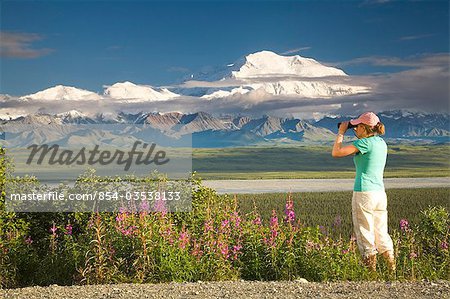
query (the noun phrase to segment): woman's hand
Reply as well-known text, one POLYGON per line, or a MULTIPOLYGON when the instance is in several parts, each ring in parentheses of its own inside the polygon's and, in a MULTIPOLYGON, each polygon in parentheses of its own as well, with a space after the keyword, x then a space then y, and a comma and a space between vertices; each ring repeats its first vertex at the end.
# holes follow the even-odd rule
POLYGON ((338 134, 340 134, 344 135, 348 128, 349 122, 350 121, 344 121, 344 123, 343 121, 339 127, 338 132, 338 134))
POLYGON ((342 146, 344 135, 348 127, 349 122, 347 120, 346 122, 342 122, 340 126, 339 127, 338 134, 334 143, 332 151, 332 156, 336 158, 341 157, 349 156, 350 155, 355 154, 359 151, 354 145, 350 145, 343 147, 342 146))

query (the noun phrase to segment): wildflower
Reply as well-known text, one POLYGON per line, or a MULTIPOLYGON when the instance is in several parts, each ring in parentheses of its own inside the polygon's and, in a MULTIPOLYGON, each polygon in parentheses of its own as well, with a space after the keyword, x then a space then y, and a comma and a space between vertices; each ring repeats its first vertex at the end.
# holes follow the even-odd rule
POLYGON ((411 252, 409 256, 410 260, 411 259, 417 258, 417 254, 415 252, 411 252))
POLYGON ((278 218, 276 214, 276 211, 274 210, 272 210, 272 216, 270 220, 270 227, 273 228, 277 228, 278 226, 278 218))
POLYGON ((448 243, 446 241, 442 241, 440 245, 441 249, 446 250, 448 249, 448 243))
POLYGON ((207 232, 211 231, 213 230, 212 221, 213 220, 208 220, 204 222, 204 231, 207 232))
POLYGON ((235 223, 235 227, 238 228, 240 225, 241 219, 238 214, 238 212, 233 212, 233 219, 235 223))
POLYGON ((34 242, 33 241, 31 237, 32 236, 28 236, 25 240, 25 242, 24 240, 25 244, 30 245, 34 242))
POLYGON ((229 249, 228 244, 224 243, 223 243, 219 241, 217 244, 220 250, 221 255, 225 258, 228 259, 229 257, 229 249))
POLYGON ((261 219, 259 216, 251 222, 256 225, 261 225, 261 219))
POLYGON ((147 201, 143 201, 140 205, 139 209, 141 212, 145 212, 144 213, 149 211, 150 209, 149 205, 147 201))
POLYGON ((50 230, 54 236, 55 234, 56 236, 56 232, 58 228, 54 225, 56 224, 54 222, 52 226, 50 229, 50 230))
POLYGON ((122 214, 127 212, 127 208, 125 207, 119 207, 119 213, 121 213, 122 214))
POLYGON ((159 212, 163 215, 167 214, 168 211, 166 206, 165 201, 164 199, 158 199, 160 200, 155 200, 155 204, 153 205, 153 209, 155 212, 159 212))
POLYGON ((285 222, 287 222, 291 223, 295 221, 295 214, 294 209, 293 202, 291 198, 288 198, 288 199, 285 206, 285 222))
POLYGON ((116 217, 115 219, 117 223, 118 221, 119 223, 124 221, 126 218, 127 217, 126 213, 122 212, 119 212, 119 213, 116 217))
POLYGON ((193 251, 192 249, 191 254, 197 258, 197 260, 199 260, 203 253, 203 252, 200 248, 200 242, 199 244, 195 238, 193 241, 193 251))
POLYGON ((346 249, 342 250, 343 255, 344 254, 347 254, 349 251, 349 249, 346 249))
POLYGON ((131 225, 133 226, 126 227, 128 228, 120 227, 119 226, 119 230, 123 235, 127 236, 130 236, 135 234, 137 230, 137 226, 131 225))
POLYGON ((400 227, 401 231, 404 231, 405 232, 409 230, 409 223, 407 219, 401 219, 400 222, 400 227))
POLYGON ((235 261, 238 257, 238 255, 240 251, 242 248, 242 246, 240 245, 234 245, 232 250, 233 252, 233 258, 235 261))
POLYGON ((180 234, 179 239, 180 243, 179 244, 179 248, 180 248, 184 249, 189 242, 189 236, 187 232, 186 233, 184 226, 180 234))
POLYGON ((335 217, 333 225, 336 227, 340 227, 342 223, 342 220, 340 215, 336 215, 336 217, 335 217))
POLYGON ((88 228, 92 228, 94 224, 92 217, 88 222, 88 228))
POLYGON ((223 220, 221 224, 221 227, 224 228, 229 224, 229 220, 225 219, 227 220, 223 220))
POLYGON ((68 235, 72 235, 72 230, 73 228, 71 224, 67 224, 65 228, 66 230, 65 234, 68 235))
POLYGON ((278 218, 275 210, 272 210, 272 216, 270 220, 270 230, 271 234, 270 239, 266 242, 272 247, 273 247, 275 243, 275 240, 278 235, 278 226, 279 228, 278 218))

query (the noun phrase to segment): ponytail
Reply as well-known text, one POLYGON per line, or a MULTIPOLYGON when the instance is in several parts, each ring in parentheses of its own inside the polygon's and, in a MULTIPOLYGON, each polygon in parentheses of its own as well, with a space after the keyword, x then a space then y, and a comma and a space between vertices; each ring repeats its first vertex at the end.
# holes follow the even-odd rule
POLYGON ((378 135, 384 135, 385 133, 385 125, 380 122, 379 122, 374 126, 372 127, 366 124, 363 124, 366 132, 369 135, 377 134, 378 135))
POLYGON ((375 133, 376 132, 379 135, 384 135, 385 133, 385 127, 383 123, 379 122, 378 122, 373 129, 375 133))

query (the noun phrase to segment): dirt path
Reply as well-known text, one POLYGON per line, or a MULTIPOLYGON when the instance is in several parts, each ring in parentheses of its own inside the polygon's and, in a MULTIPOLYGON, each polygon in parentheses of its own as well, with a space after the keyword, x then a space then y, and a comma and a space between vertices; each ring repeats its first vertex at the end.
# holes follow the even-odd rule
MULTIPOLYGON (((221 194, 226 193, 236 194, 245 193, 269 193, 298 192, 314 192, 337 191, 349 191, 353 190, 354 179, 268 179, 262 180, 204 180, 203 184, 216 190, 221 194)), ((385 189, 403 188, 450 187, 450 177, 440 177, 438 178, 388 178, 384 179, 385 189)))
POLYGON ((258 298, 281 298, 285 299, 296 298, 378 298, 450 298, 450 282, 446 281, 434 282, 410 282, 406 283, 390 282, 365 282, 317 283, 310 283, 298 280, 290 282, 262 282, 240 281, 181 283, 147 284, 92 285, 88 286, 74 286, 64 287, 60 286, 40 287, 31 287, 20 289, 0 290, 0 297, 5 299, 14 298, 23 298, 30 299, 45 298, 49 299, 58 298, 71 298, 75 299, 86 298, 179 298, 243 298, 247 299, 258 298))

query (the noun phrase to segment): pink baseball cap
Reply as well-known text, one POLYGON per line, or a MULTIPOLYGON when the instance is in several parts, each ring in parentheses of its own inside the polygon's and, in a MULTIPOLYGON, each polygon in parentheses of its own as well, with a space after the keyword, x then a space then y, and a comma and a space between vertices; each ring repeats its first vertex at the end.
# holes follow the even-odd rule
POLYGON ((378 117, 375 113, 371 112, 367 112, 362 114, 356 119, 349 120, 352 125, 357 125, 361 123, 368 125, 372 127, 376 125, 380 121, 378 117))

